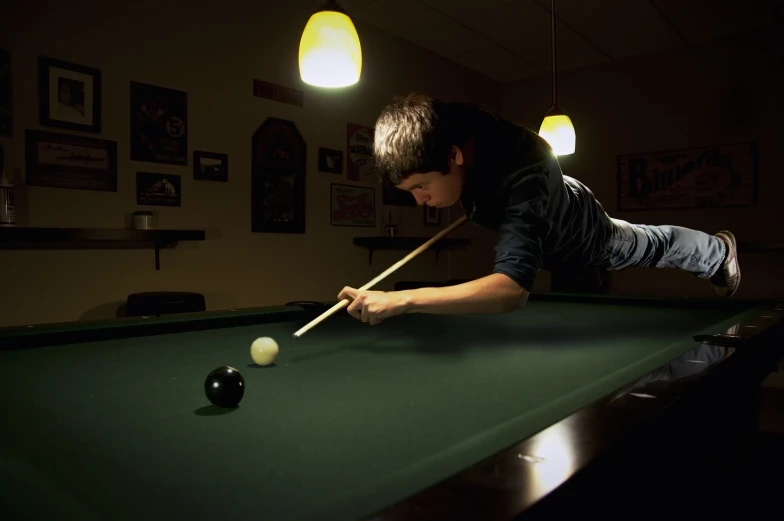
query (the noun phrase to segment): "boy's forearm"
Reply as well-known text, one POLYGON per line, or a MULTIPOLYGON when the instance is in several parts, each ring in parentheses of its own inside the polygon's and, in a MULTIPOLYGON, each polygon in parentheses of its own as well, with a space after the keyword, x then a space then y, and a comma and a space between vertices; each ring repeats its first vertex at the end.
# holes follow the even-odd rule
POLYGON ((451 314, 491 314, 504 313, 524 306, 527 295, 526 291, 510 278, 502 274, 493 274, 476 280, 448 287, 424 288, 403 291, 406 313, 451 314))

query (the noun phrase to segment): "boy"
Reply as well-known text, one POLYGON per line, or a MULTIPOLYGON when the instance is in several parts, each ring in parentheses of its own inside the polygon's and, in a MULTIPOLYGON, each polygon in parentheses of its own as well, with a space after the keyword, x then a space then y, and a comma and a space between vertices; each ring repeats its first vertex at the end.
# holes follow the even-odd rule
POLYGON ((677 226, 634 225, 608 216, 589 188, 562 173, 556 156, 547 142, 537 134, 473 104, 443 101, 414 93, 391 103, 381 112, 375 127, 374 159, 381 178, 412 194, 418 204, 444 208, 460 202, 471 223, 497 230, 494 273, 476 280, 448 287, 387 292, 361 291, 346 286, 337 297, 352 300, 346 310, 354 317, 371 325, 403 313, 455 314, 504 313, 524 306, 539 269, 593 266, 615 271, 634 266, 682 269, 709 281, 717 297, 732 297, 741 282, 734 235, 726 230, 713 235, 677 226))

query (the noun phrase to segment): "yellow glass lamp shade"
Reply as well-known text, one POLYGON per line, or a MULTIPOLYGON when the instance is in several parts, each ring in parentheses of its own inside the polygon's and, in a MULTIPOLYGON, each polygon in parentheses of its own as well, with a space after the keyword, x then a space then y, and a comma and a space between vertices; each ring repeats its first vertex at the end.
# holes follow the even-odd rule
POLYGON ((556 155, 568 155, 575 152, 576 144, 576 135, 575 130, 570 118, 566 115, 557 110, 551 110, 546 116, 543 121, 538 134, 547 141, 553 149, 556 155))
POLYGON ((329 1, 323 9, 311 16, 302 34, 299 50, 299 66, 302 80, 311 85, 323 87, 343 87, 353 85, 359 81, 362 64, 361 46, 357 32, 351 20, 334 1, 329 1))

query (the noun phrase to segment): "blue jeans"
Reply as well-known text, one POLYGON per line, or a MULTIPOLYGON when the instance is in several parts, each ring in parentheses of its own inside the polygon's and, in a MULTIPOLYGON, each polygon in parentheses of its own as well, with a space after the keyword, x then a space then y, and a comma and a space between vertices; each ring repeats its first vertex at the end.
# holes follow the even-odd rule
POLYGON ((623 220, 611 218, 613 232, 599 265, 608 270, 620 270, 630 267, 674 268, 687 271, 700 278, 706 279, 715 274, 724 259, 726 248, 725 242, 717 237, 706 233, 678 226, 632 224, 623 220))

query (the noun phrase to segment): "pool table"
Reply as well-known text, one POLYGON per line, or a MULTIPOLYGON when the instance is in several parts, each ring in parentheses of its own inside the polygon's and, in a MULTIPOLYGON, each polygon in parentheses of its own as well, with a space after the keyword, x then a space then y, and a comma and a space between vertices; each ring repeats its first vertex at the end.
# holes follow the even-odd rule
POLYGON ((668 299, 534 293, 523 309, 506 314, 461 316, 404 315, 370 327, 340 311, 296 340, 291 335, 333 304, 308 302, 261 308, 0 329, 0 519, 176 519, 305 521, 310 520, 434 520, 555 518, 553 512, 606 510, 629 481, 654 483, 662 477, 651 470, 677 463, 705 450, 710 440, 726 448, 732 429, 742 424, 750 394, 781 357, 784 305, 778 301, 668 299), (207 402, 202 385, 208 372, 222 364, 238 368, 246 380, 245 396, 237 408, 222 409, 207 402), (272 336, 281 350, 274 366, 256 367, 250 358, 250 344, 259 336, 272 336))

